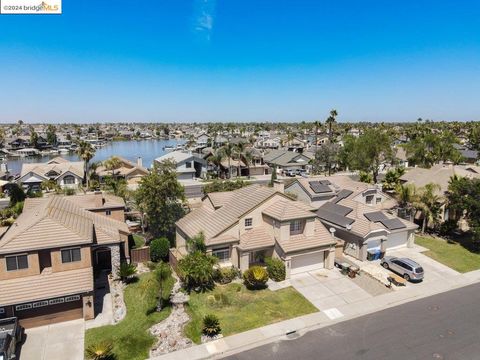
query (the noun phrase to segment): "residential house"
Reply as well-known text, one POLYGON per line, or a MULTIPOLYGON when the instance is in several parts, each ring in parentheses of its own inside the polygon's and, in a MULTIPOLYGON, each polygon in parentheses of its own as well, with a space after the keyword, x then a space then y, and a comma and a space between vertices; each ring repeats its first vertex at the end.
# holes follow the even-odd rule
POLYGON ((454 144, 454 146, 460 153, 463 159, 463 161, 469 164, 474 164, 478 163, 480 158, 479 156, 479 152, 475 150, 470 149, 464 145, 454 144))
POLYGON ((348 177, 337 175, 338 176, 307 178, 297 179, 285 188, 286 193, 294 194, 298 200, 302 201, 316 209, 316 214, 323 224, 330 229, 334 230, 335 237, 344 241, 344 252, 361 260, 366 260, 368 251, 379 250, 385 252, 391 249, 406 246, 413 246, 414 232, 418 226, 408 221, 398 218, 389 210, 398 205, 396 201, 382 192, 378 187, 355 181, 348 177))
POLYGON ((475 171, 475 167, 471 165, 464 166, 462 165, 454 165, 450 162, 435 165, 428 169, 417 167, 409 169, 405 174, 400 177, 400 181, 404 184, 409 184, 413 185, 418 189, 430 183, 438 184, 439 188, 435 190, 435 194, 439 196, 442 203, 441 206, 440 221, 445 221, 449 219, 449 211, 445 201, 446 199, 445 195, 448 191, 449 182, 453 176, 472 178, 480 178, 480 174, 475 171))
POLYGON ((306 169, 310 167, 309 163, 310 159, 306 156, 300 153, 291 151, 283 150, 270 150, 263 156, 264 163, 272 168, 276 166, 278 172, 285 172, 289 170, 306 169))
POLYGON ((44 198, 30 198, 25 201, 23 212, 9 228, 3 228, 0 239, 0 315, 18 317, 23 327, 31 327, 80 318, 91 319, 95 316, 94 309, 94 274, 111 271, 116 276, 121 261, 128 261, 129 255, 130 236, 127 225, 123 222, 82 209, 72 198, 61 196, 51 196, 44 198))
POLYGON ((128 160, 122 157, 116 156, 119 161, 119 167, 113 170, 107 168, 103 165, 98 166, 95 172, 99 178, 100 182, 104 182, 105 177, 112 177, 113 175, 117 178, 122 178, 126 180, 129 185, 134 185, 138 184, 141 178, 149 173, 148 169, 143 167, 142 158, 138 157, 136 163, 128 160))
POLYGON ((99 191, 93 193, 76 195, 68 196, 67 199, 83 209, 87 210, 91 212, 111 218, 121 222, 125 221, 126 204, 123 198, 110 194, 99 191))
POLYGON ((234 266, 245 272, 252 265, 263 264, 265 257, 273 257, 281 259, 285 264, 287 279, 293 274, 323 268, 333 268, 336 241, 319 220, 311 207, 299 201, 295 201, 283 194, 283 184, 276 183, 274 188, 257 185, 251 185, 235 191, 208 194, 204 198, 201 207, 192 211, 176 223, 176 246, 179 254, 184 255, 188 253, 188 240, 203 232, 208 253, 218 257, 221 266, 234 266))
POLYGON ((176 169, 178 176, 178 180, 192 180, 198 178, 202 178, 206 175, 207 169, 207 162, 201 155, 195 154, 191 152, 179 151, 173 151, 155 159, 155 162, 159 163, 165 160, 169 160, 174 161, 176 165, 176 169))
POLYGON ((52 180, 56 182, 62 189, 70 188, 71 189, 76 189, 80 187, 84 181, 85 177, 84 172, 84 163, 80 161, 78 162, 72 162, 60 157, 56 157, 45 163, 23 163, 19 179, 16 181, 27 190, 37 191, 41 191, 41 183, 45 181, 52 180))

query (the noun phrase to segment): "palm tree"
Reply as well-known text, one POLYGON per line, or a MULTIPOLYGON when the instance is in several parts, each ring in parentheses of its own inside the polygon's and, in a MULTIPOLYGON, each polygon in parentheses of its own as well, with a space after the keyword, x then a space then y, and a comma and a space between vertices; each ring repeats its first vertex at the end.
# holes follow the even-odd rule
POLYGON ((335 122, 336 122, 336 118, 338 114, 336 110, 334 109, 333 108, 330 112, 330 116, 327 118, 326 123, 328 124, 329 128, 329 141, 332 142, 332 138, 333 136, 332 131, 332 127, 335 122))
POLYGON ((220 176, 221 164, 225 156, 222 150, 220 149, 218 150, 217 150, 208 157, 207 160, 211 162, 211 163, 215 165, 217 172, 217 177, 220 178, 220 176))
POLYGON ((225 155, 228 159, 229 173, 229 178, 231 178, 231 161, 234 151, 234 145, 229 142, 223 147, 223 151, 225 155))
POLYGON ((93 146, 88 142, 82 140, 77 143, 77 153, 80 158, 84 161, 84 172, 86 179, 87 189, 89 185, 89 179, 88 166, 89 162, 95 155, 95 150, 93 146))
POLYGON ((240 176, 241 171, 240 168, 240 163, 243 153, 245 150, 245 143, 241 141, 237 144, 236 149, 238 157, 237 170, 237 177, 240 176))
POLYGON ((253 159, 253 155, 251 150, 247 151, 243 154, 243 160, 248 169, 248 179, 250 179, 250 166, 252 163, 253 159))
POLYGON ((315 153, 318 149, 318 130, 321 125, 321 122, 317 120, 317 121, 314 122, 315 128, 315 153))
POLYGON ((115 170, 119 168, 121 165, 121 161, 118 157, 114 156, 112 156, 112 157, 104 161, 103 165, 104 165, 106 169, 112 171, 112 178, 116 179, 115 178, 115 170))
POLYGON ((400 207, 404 209, 408 212, 410 217, 410 221, 412 221, 411 215, 412 205, 415 201, 417 196, 416 191, 415 185, 411 184, 398 184, 395 189, 397 197, 400 207))
POLYGON ((437 184, 433 183, 429 183, 419 190, 419 193, 413 205, 417 210, 421 211, 423 217, 422 230, 424 234, 429 223, 435 224, 437 223, 440 211, 440 200, 439 196, 435 194, 436 190, 440 190, 442 188, 437 184))

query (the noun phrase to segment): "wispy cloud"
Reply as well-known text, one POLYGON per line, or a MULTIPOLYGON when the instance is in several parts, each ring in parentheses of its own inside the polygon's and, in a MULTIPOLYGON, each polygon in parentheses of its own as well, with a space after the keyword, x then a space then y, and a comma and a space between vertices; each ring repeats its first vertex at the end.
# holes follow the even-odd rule
POLYGON ((214 24, 216 3, 216 0, 195 0, 194 11, 194 31, 200 38, 205 40, 210 41, 213 28, 214 24))

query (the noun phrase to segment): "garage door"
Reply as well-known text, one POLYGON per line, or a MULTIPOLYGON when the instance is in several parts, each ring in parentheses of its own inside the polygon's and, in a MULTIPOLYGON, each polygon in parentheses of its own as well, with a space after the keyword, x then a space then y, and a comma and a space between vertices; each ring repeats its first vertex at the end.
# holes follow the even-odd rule
POLYGON ((397 248, 406 246, 408 241, 408 232, 404 231, 406 232, 404 232, 389 234, 388 239, 386 244, 386 248, 389 249, 397 248))
POLYGON ((16 312, 16 316, 20 319, 20 323, 24 328, 29 328, 47 325, 55 323, 83 318, 83 309, 82 300, 40 307, 34 309, 18 310, 16 312))
POLYGON ((325 252, 317 252, 315 253, 311 253, 303 255, 299 255, 292 258, 291 265, 291 274, 295 274, 324 268, 324 262, 325 252))

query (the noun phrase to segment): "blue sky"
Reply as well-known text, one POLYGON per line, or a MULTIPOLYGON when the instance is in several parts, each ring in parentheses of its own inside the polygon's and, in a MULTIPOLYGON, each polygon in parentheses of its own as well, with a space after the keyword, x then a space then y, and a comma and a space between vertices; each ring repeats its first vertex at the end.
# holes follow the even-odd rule
POLYGON ((63 14, 59 16, 36 16, 0 15, 0 122, 23 120, 29 122, 182 121, 309 121, 326 118, 331 107, 338 109, 340 121, 412 121, 419 117, 437 120, 480 120, 480 2, 471 0, 453 1, 411 1, 341 0, 335 1, 229 0, 85 1, 63 0, 63 14))

